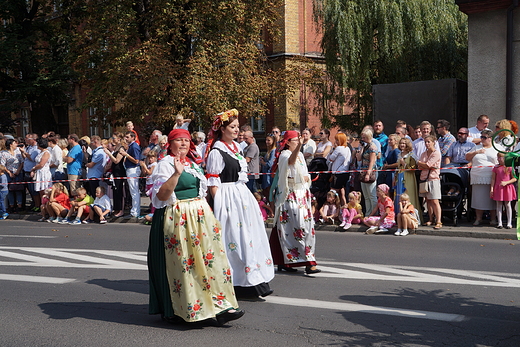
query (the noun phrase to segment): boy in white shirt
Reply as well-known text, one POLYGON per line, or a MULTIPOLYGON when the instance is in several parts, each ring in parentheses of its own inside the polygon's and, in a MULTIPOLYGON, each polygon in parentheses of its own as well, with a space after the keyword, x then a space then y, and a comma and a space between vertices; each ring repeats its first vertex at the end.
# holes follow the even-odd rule
POLYGON ((98 215, 100 220, 100 224, 104 224, 107 223, 106 216, 110 213, 112 208, 110 198, 105 194, 106 192, 104 186, 98 186, 96 189, 96 198, 90 208, 89 218, 82 222, 86 224, 94 222, 95 215, 98 215))

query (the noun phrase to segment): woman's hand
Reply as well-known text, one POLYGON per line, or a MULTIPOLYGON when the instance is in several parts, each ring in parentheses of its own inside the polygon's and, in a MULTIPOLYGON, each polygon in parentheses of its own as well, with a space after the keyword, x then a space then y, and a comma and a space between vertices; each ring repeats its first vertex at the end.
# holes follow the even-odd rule
POLYGON ((174 175, 180 176, 184 170, 184 165, 182 161, 181 160, 179 155, 176 155, 174 158, 174 167, 175 171, 174 175))
POLYGON ((500 186, 504 187, 508 185, 509 183, 509 181, 501 181, 500 184, 500 186))

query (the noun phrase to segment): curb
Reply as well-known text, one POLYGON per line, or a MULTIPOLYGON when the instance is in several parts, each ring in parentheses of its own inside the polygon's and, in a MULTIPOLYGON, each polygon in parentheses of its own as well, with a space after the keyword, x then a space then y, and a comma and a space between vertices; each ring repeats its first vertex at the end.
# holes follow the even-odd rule
MULTIPOLYGON (((508 229, 499 229, 489 226, 481 226, 475 227, 471 225, 460 225, 456 227, 444 225, 442 229, 436 230, 431 227, 421 226, 413 232, 410 232, 409 236, 418 235, 435 236, 456 237, 490 239, 511 240, 517 240, 517 233, 515 228, 507 230, 508 229)), ((363 233, 368 229, 366 226, 358 225, 353 225, 349 230, 345 230, 335 225, 323 225, 315 224, 315 230, 318 231, 337 232, 354 233, 363 233)), ((394 236, 394 232, 398 229, 394 227, 389 232, 377 234, 373 234, 373 236, 394 236)), ((271 230, 273 226, 272 220, 270 220, 266 225, 266 229, 271 230)))
MULTIPOLYGON (((8 218, 5 220, 19 220, 36 221, 36 222, 41 218, 41 214, 9 214, 8 218)), ((139 220, 135 217, 134 217, 127 219, 123 217, 117 217, 119 218, 112 217, 107 219, 108 224, 109 223, 129 223, 144 224, 144 219, 139 220)))

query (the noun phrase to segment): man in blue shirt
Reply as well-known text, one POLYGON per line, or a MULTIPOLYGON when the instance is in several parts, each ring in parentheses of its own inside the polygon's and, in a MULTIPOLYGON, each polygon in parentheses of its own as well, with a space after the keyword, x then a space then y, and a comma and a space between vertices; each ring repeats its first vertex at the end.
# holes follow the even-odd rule
POLYGON ((468 128, 463 127, 458 130, 457 140, 449 149, 447 155, 444 159, 444 164, 446 165, 451 163, 457 166, 467 166, 469 162, 465 159, 466 154, 472 150, 476 145, 468 138, 469 134, 468 128))
POLYGON ((80 145, 78 143, 80 138, 75 134, 70 134, 68 137, 69 146, 71 147, 65 159, 67 163, 67 168, 68 178, 70 186, 70 193, 75 194, 76 189, 82 186, 78 180, 81 173, 81 166, 83 159, 83 152, 80 145))
POLYGON ((100 136, 94 135, 91 138, 91 146, 93 149, 91 160, 90 162, 86 164, 87 170, 87 179, 89 179, 87 187, 88 194, 93 197, 96 196, 96 190, 99 185, 104 173, 104 167, 107 161, 107 156, 103 149, 100 136))
POLYGON ((125 135, 125 140, 128 145, 128 150, 121 149, 120 153, 125 157, 123 163, 126 170, 127 181, 132 201, 132 206, 130 212, 130 216, 127 216, 127 218, 131 217, 140 218, 140 197, 139 186, 140 168, 139 159, 141 155, 141 147, 135 142, 136 137, 134 131, 128 131, 125 135))

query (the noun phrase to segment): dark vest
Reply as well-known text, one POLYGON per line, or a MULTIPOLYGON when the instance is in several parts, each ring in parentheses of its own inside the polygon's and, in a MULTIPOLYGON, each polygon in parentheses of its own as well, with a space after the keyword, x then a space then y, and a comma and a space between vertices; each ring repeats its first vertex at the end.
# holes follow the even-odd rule
POLYGON ((230 156, 231 155, 224 151, 217 148, 213 148, 220 152, 222 156, 224 163, 225 163, 225 167, 219 176, 220 176, 221 183, 237 182, 239 177, 239 173, 241 169, 239 161, 230 156))

